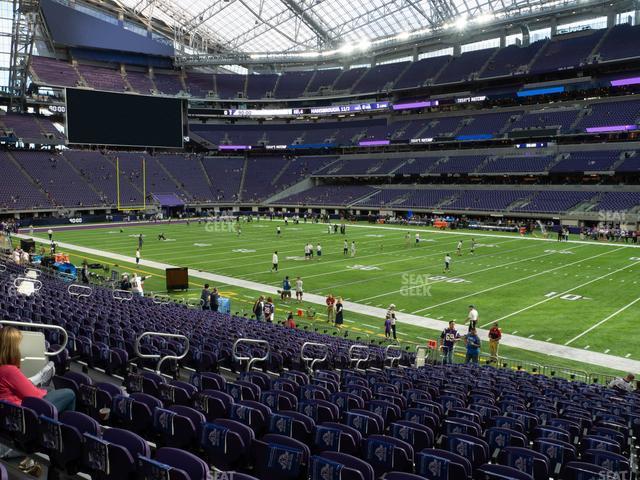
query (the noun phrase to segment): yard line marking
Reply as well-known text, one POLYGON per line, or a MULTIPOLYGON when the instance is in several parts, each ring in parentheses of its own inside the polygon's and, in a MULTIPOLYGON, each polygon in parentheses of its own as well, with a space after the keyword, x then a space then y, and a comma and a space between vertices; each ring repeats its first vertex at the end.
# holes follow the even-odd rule
MULTIPOLYGON (((566 267, 571 266, 577 262, 566 264, 546 270, 517 279, 476 292, 459 297, 433 305, 412 312, 413 314, 426 311, 444 305, 478 295, 520 282, 538 276, 566 267)), ((591 257, 588 259, 592 259, 612 252, 606 252, 591 257)), ((552 255, 551 253, 543 254, 544 255, 552 255)), ((481 328, 487 325, 486 324, 481 326, 481 328)))
POLYGON ((514 334, 518 333, 517 329, 516 331, 512 332, 512 335, 516 335, 514 334))
POLYGON ((422 340, 429 341, 430 339, 423 337, 418 336, 418 337, 415 338, 422 340))
POLYGON ((545 340, 547 342, 548 342, 553 338, 551 337, 550 337, 545 340))
POLYGON ((607 349, 603 352, 606 354, 611 350, 609 349, 607 349))
POLYGON ((587 345, 583 348, 586 350, 588 350, 590 347, 590 345, 587 345))
POLYGON ((361 323, 361 325, 371 328, 375 329, 379 329, 380 327, 378 326, 374 326, 369 324, 363 323, 361 323))
MULTIPOLYGON (((411 261, 413 264, 417 260, 443 255, 448 251, 445 249, 440 251, 426 255, 417 256, 409 258, 405 258, 369 265, 370 266, 381 266, 400 262, 411 261)), ((426 268, 424 265, 419 267, 401 272, 394 272, 383 275, 377 275, 375 279, 377 280, 383 278, 392 277, 411 272, 422 270, 426 268)), ((311 275, 306 275, 304 279, 333 275, 352 271, 346 268, 345 269, 328 272, 324 272, 311 275)), ((332 288, 337 288, 360 283, 365 283, 371 281, 371 279, 362 279, 358 280, 336 284, 332 284, 332 288)), ((530 247, 521 247, 505 251, 488 253, 487 256, 499 255, 528 248, 530 247)), ((455 263, 457 264, 466 263, 466 260, 461 260, 455 263)), ((500 242, 501 245, 511 241, 506 241, 504 242, 500 242)))
MULTIPOLYGON (((461 274, 464 277, 484 272, 498 268, 502 268, 509 265, 517 263, 525 262, 537 257, 551 255, 551 253, 543 253, 542 255, 517 260, 504 264, 493 265, 493 266, 470 272, 461 274)), ((409 291, 416 288, 422 288, 426 285, 420 283, 416 285, 402 288, 394 291, 383 293, 373 296, 357 300, 360 302, 398 293, 409 291)), ((447 279, 443 280, 437 280, 427 284, 430 286, 439 283, 444 283, 447 279)), ((427 307, 427 308, 414 311, 412 313, 413 315, 433 307, 427 307)), ((403 276, 407 271, 399 273, 403 276)), ((580 248, 579 246, 574 248, 580 248)))
POLYGON ((628 358, 632 355, 629 353, 625 355, 625 358, 628 358))
POLYGON ((532 334, 527 337, 530 338, 534 337, 535 334, 532 334))
MULTIPOLYGON (((604 319, 597 323, 592 326, 583 332, 565 343, 565 345, 568 345, 606 322, 620 313, 624 311, 639 301, 640 301, 640 296, 628 304, 619 309, 604 319)), ((608 275, 615 273, 614 271, 608 275)))
MULTIPOLYGON (((530 309, 547 302, 560 297, 573 291, 595 282, 603 279, 609 276, 624 270, 628 269, 632 265, 628 265, 612 272, 608 273, 577 286, 571 288, 565 291, 558 293, 554 296, 545 298, 545 299, 523 308, 515 312, 513 312, 500 318, 481 326, 481 328, 492 323, 496 321, 500 321, 504 319, 509 318, 522 312, 530 309)), ((611 253, 609 252, 605 252, 604 254, 611 253)), ((601 254, 597 256, 604 255, 601 254)))

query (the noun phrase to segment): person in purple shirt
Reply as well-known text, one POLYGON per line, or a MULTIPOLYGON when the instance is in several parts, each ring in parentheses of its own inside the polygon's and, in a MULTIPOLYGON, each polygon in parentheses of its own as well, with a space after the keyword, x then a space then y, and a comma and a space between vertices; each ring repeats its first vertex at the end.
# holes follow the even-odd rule
POLYGON ((455 322, 450 320, 448 328, 444 329, 441 334, 440 339, 440 347, 442 351, 443 357, 443 364, 449 364, 453 363, 453 352, 455 345, 460 339, 460 335, 455 328, 455 322))

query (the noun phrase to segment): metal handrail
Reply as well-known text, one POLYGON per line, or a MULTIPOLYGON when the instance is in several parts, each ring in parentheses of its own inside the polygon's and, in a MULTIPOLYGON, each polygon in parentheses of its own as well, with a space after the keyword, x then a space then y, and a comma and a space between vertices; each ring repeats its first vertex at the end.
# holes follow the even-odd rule
POLYGON ((44 352, 44 356, 55 356, 63 352, 66 348, 68 341, 68 336, 67 332, 64 328, 57 325, 40 324, 34 323, 15 321, 4 320, 0 320, 0 324, 7 325, 39 329, 48 330, 57 330, 62 332, 64 340, 60 348, 53 352, 44 352))
POLYGON ((354 344, 349 347, 348 354, 349 359, 350 363, 356 362, 355 368, 358 369, 361 363, 369 360, 370 356, 370 351, 368 346, 359 344, 354 344), (366 358, 358 358, 353 355, 355 351, 366 352, 366 358))
POLYGON ((559 366, 545 364, 544 367, 541 367, 543 373, 548 376, 553 376, 551 375, 552 371, 555 377, 559 374, 568 376, 570 380, 578 380, 589 384, 590 376, 586 371, 582 370, 567 368, 559 366))
POLYGON ((75 284, 70 284, 67 289, 68 294, 79 298, 84 297, 89 297, 93 294, 93 290, 90 286, 75 284))
POLYGON ((232 353, 233 359, 239 362, 247 361, 246 371, 250 371, 252 365, 256 362, 261 361, 265 361, 269 358, 270 352, 270 344, 265 340, 254 339, 246 338, 238 338, 234 343, 232 349, 232 353), (261 357, 240 356, 237 351, 237 347, 240 343, 245 344, 262 345, 266 346, 267 351, 265 355, 261 357))
POLYGON ((170 297, 166 296, 156 295, 152 295, 152 300, 154 304, 160 304, 162 305, 167 304, 172 302, 172 300, 170 297))
POLYGON ((114 289, 112 292, 112 297, 114 300, 123 301, 129 301, 133 300, 133 292, 126 290, 118 289, 114 289))
POLYGON ((402 358, 402 351, 399 349, 399 345, 394 344, 390 344, 385 347, 384 353, 383 364, 386 368, 386 361, 390 359, 390 363, 389 367, 392 368, 395 361, 399 364, 399 363, 402 358), (395 356, 389 355, 389 350, 394 347, 399 353, 395 356))
POLYGON ((307 368, 312 372, 316 363, 320 363, 326 361, 328 356, 329 348, 327 344, 315 342, 306 342, 302 345, 300 353, 302 362, 311 362, 307 368), (320 357, 306 357, 304 353, 305 348, 311 346, 321 347, 324 351, 324 355, 320 357))
POLYGON ((161 364, 168 360, 181 360, 186 357, 190 345, 189 340, 186 336, 179 334, 175 334, 156 332, 145 332, 136 338, 134 349, 137 357, 144 359, 153 359, 158 358, 159 360, 155 372, 160 373, 161 364), (150 337, 151 336, 170 338, 176 338, 184 340, 185 344, 185 351, 180 355, 167 355, 163 356, 159 354, 142 354, 139 349, 141 340, 146 337, 150 337))
POLYGON ((7 269, 6 265, 0 264, 0 273, 6 272, 7 270, 7 269))

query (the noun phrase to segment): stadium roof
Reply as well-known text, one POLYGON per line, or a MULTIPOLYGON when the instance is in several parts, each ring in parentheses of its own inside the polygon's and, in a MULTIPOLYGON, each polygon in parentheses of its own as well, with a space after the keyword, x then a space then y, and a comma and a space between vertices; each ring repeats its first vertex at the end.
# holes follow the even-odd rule
POLYGON ((186 32, 205 38, 209 47, 217 45, 219 50, 237 52, 287 52, 336 49, 346 44, 366 44, 381 38, 409 36, 413 32, 427 33, 435 32, 448 25, 463 25, 468 21, 482 22, 547 11, 576 4, 579 0, 113 0, 118 4, 132 10, 139 17, 157 19, 169 25, 182 27, 186 32))

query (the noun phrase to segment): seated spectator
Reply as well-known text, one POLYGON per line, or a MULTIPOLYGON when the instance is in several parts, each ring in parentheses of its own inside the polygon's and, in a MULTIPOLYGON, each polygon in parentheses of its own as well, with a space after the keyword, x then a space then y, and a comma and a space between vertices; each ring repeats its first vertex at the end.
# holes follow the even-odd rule
MULTIPOLYGON (((75 410, 76 397, 74 392, 69 389, 62 389, 49 391, 37 387, 20 371, 20 360, 21 356, 19 347, 22 339, 22 334, 18 329, 11 327, 5 327, 0 330, 0 399, 20 406, 24 398, 29 397, 43 398, 55 406, 59 414, 68 410, 75 410)), ((32 379, 40 385, 47 385, 55 372, 53 365, 48 365, 32 379)))
POLYGON ((622 378, 617 378, 613 380, 609 383, 608 387, 618 391, 626 393, 631 392, 634 390, 633 384, 632 383, 635 378, 633 374, 628 374, 622 378))
POLYGON ((287 319, 285 322, 284 326, 288 328, 296 328, 296 324, 294 320, 293 313, 291 312, 289 312, 287 319))

